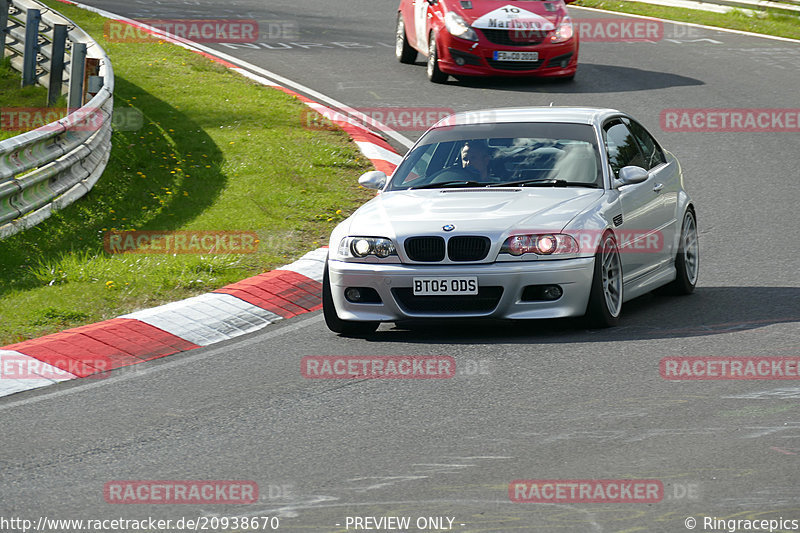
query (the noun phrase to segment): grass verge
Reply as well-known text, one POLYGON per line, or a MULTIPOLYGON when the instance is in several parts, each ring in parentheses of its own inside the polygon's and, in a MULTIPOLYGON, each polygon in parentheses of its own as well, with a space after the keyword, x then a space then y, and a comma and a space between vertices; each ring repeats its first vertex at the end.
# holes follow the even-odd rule
POLYGON ((86 197, 37 226, 2 242, 0 249, 0 343, 2 345, 202 293, 284 264, 325 243, 332 227, 372 195, 357 185, 356 176, 372 167, 344 132, 303 128, 307 106, 289 95, 254 83, 201 56, 161 41, 134 43, 109 42, 103 35, 104 19, 92 13, 48 0, 48 4, 72 19, 103 45, 112 62, 116 77, 115 112, 141 112, 144 125, 135 131, 114 131, 111 158, 103 177, 86 197), (103 248, 103 236, 111 230, 159 230, 255 231, 259 240, 256 253, 237 255, 205 254, 107 254, 103 248))
POLYGON ((12 69, 10 65, 10 58, 1 58, 0 63, 0 127, 0 140, 12 137, 20 133, 20 131, 10 129, 13 122, 9 113, 15 108, 41 108, 45 106, 47 101, 47 89, 37 86, 21 87, 22 77, 20 73, 12 69))
POLYGON ((800 39, 800 17, 773 10, 761 11, 752 16, 740 10, 735 10, 724 14, 692 9, 688 9, 617 0, 577 0, 573 5, 654 17, 677 21, 688 22, 705 25, 751 32, 796 39, 800 39))

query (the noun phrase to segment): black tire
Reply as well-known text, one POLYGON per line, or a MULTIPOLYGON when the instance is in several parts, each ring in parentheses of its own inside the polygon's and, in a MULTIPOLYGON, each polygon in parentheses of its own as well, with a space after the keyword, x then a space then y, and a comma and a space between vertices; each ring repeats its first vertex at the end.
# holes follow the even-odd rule
POLYGON ((323 307, 323 315, 327 326, 332 332, 347 336, 363 336, 373 333, 379 327, 379 322, 369 322, 349 321, 340 319, 336 311, 331 292, 328 268, 326 260, 323 277, 322 299, 323 307))
POLYGON ((696 215, 690 207, 686 212, 683 219, 679 244, 675 259, 676 279, 658 290, 658 294, 673 295, 688 295, 694 291, 698 277, 699 267, 699 248, 697 232, 696 215))
POLYGON ((427 76, 430 81, 434 83, 445 83, 449 75, 440 71, 438 64, 438 54, 435 34, 431 32, 428 45, 428 55, 426 64, 427 76))
POLYGON ((395 53, 399 62, 405 64, 413 64, 416 60, 418 53, 409 43, 406 35, 404 21, 401 14, 399 12, 398 15, 396 29, 396 44, 395 53))
POLYGON ((595 256, 594 272, 589 301, 584 319, 586 325, 592 328, 606 328, 618 325, 622 307, 622 267, 617 244, 612 233, 608 232, 603 236, 602 242, 595 256))

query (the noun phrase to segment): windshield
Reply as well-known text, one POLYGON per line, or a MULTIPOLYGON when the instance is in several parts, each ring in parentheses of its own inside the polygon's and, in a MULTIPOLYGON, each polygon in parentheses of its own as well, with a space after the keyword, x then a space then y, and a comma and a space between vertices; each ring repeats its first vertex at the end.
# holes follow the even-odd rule
POLYGON ((418 188, 432 188, 486 186, 565 186, 602 187, 602 180, 600 160, 593 128, 585 124, 539 123, 509 123, 505 124, 485 124, 438 128, 427 133, 419 144, 409 153, 393 175, 387 190, 404 190, 418 188))

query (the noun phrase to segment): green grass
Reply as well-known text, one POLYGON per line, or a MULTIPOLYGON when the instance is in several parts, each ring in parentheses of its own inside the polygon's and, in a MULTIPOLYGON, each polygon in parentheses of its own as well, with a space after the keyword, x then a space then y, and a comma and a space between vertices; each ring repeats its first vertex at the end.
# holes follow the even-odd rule
MULTIPOLYGON (((10 65, 10 58, 1 58, 0 63, 0 115, 8 116, 8 112, 16 108, 41 108, 46 105, 47 97, 47 89, 37 86, 21 87, 22 77, 20 73, 12 69, 10 65)), ((0 141, 17 135, 22 132, 7 129, 8 120, 4 118, 0 130, 0 141)))
POLYGON ((332 228, 372 195, 357 185, 356 176, 372 167, 344 132, 306 129, 302 125, 308 108, 298 100, 279 91, 260 86, 203 57, 164 42, 130 43, 107 42, 103 37, 103 18, 67 5, 47 1, 94 36, 108 52, 116 75, 115 112, 137 110, 144 116, 144 127, 135 131, 114 131, 111 159, 100 181, 86 197, 33 228, 2 241, 0 252, 0 345, 6 344, 198 294, 290 262, 307 251, 325 244, 332 228), (237 255, 201 255, 107 254, 103 249, 103 235, 110 230, 223 230, 256 232, 260 241, 257 253, 237 255))
POLYGON ((677 21, 689 22, 705 25, 797 39, 800 39, 800 16, 795 16, 772 10, 761 11, 751 16, 742 11, 738 10, 723 14, 699 10, 679 8, 616 0, 577 0, 573 5, 661 18, 677 21))

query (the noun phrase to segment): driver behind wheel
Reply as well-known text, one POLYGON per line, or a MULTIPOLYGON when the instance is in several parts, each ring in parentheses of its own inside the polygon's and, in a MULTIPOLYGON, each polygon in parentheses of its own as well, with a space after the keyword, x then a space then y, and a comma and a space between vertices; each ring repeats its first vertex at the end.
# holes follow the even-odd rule
POLYGON ((460 152, 462 168, 470 171, 476 174, 476 181, 490 181, 489 173, 490 153, 487 141, 478 139, 476 140, 470 140, 465 142, 460 152))

